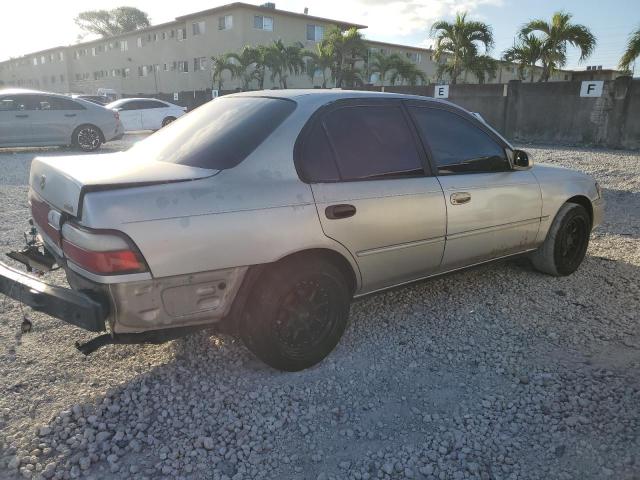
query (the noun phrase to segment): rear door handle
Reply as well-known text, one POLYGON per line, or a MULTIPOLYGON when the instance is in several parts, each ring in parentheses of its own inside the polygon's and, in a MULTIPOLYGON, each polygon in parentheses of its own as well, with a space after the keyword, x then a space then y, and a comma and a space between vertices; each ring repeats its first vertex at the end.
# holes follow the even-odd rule
POLYGON ((65 114, 65 117, 74 117, 77 115, 75 114, 65 114))
POLYGON ((15 114, 16 118, 28 118, 28 114, 15 114))
POLYGON ((466 192, 457 192, 452 194, 451 193, 450 200, 451 204, 455 205, 459 205, 468 203, 471 201, 471 197, 470 193, 466 192))
POLYGON ((327 219, 341 219, 351 217, 356 214, 356 207, 352 205, 348 204, 339 204, 326 207, 325 212, 327 219))

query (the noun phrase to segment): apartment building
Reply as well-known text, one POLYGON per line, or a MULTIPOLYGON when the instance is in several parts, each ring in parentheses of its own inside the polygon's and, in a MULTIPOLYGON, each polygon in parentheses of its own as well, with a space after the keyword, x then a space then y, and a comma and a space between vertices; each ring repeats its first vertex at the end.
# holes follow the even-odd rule
MULTIPOLYGON (((285 44, 300 42, 311 51, 330 27, 366 29, 364 25, 276 9, 272 2, 259 6, 243 3, 232 3, 179 17, 172 21, 121 35, 51 49, 0 62, 0 86, 12 86, 45 90, 57 92, 94 93, 100 88, 112 89, 122 94, 153 94, 204 90, 212 86, 210 57, 228 52, 239 51, 246 45, 268 44, 280 38, 285 44)), ((415 62, 431 81, 435 81, 437 69, 432 50, 369 40, 370 52, 398 53, 415 62)), ((289 87, 307 88, 321 85, 321 74, 312 81, 307 75, 301 75, 288 78, 289 87)), ((517 68, 501 65, 499 75, 493 82, 506 82, 517 77, 517 68)), ((239 80, 227 77, 223 89, 240 88, 239 80)), ((380 81, 374 73, 369 80, 375 84, 380 81)), ((267 75, 265 89, 274 86, 267 75)), ((478 81, 468 73, 467 81, 478 81)))

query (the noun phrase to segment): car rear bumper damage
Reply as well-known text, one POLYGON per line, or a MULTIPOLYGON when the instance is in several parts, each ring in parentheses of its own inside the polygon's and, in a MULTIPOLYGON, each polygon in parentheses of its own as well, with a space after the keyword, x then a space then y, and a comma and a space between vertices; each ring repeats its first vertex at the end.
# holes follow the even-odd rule
POLYGON ((91 295, 79 292, 66 288, 48 284, 31 275, 20 271, 0 262, 0 293, 31 307, 36 311, 44 313, 86 330, 94 332, 105 331, 105 322, 109 315, 108 302, 96 295, 91 295))

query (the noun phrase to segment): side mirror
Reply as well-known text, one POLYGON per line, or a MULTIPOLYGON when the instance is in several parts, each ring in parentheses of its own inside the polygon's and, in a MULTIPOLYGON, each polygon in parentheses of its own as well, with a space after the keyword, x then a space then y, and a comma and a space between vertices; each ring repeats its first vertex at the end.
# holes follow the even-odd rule
POLYGON ((530 160, 528 155, 526 151, 520 150, 513 150, 513 165, 514 169, 519 170, 525 170, 530 169, 533 165, 532 161, 530 160))

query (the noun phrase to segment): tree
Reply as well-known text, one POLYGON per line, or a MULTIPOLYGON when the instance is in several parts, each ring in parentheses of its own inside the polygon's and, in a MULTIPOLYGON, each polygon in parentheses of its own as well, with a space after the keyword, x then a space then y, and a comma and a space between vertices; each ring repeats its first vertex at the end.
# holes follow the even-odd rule
POLYGON ((543 19, 532 20, 523 26, 520 34, 525 37, 533 32, 538 32, 542 34, 543 48, 541 58, 543 70, 540 81, 548 81, 553 71, 564 66, 567 60, 566 51, 568 43, 581 51, 580 61, 584 60, 590 56, 596 45, 596 38, 586 26, 579 24, 574 24, 570 22, 572 15, 565 12, 555 12, 550 23, 543 19))
POLYGON ((148 27, 151 25, 148 14, 136 8, 132 7, 123 6, 110 10, 92 10, 79 13, 74 20, 77 25, 88 34, 96 34, 102 37, 107 37, 129 32, 142 28, 148 27))
POLYGON ((483 46, 485 54, 489 52, 494 43, 491 27, 483 22, 475 21, 467 21, 467 13, 457 13, 455 21, 451 23, 443 20, 435 22, 431 28, 431 35, 436 37, 434 57, 437 62, 443 61, 438 68, 438 74, 440 78, 444 72, 449 75, 452 84, 456 84, 463 70, 474 64, 479 54, 479 47, 483 46))
POLYGON ((525 70, 528 66, 530 75, 530 81, 533 82, 534 78, 536 64, 542 59, 543 51, 543 41, 531 33, 528 35, 520 35, 517 43, 503 52, 503 60, 518 64, 518 73, 521 80, 525 79, 525 70))
POLYGON ((234 52, 226 54, 226 56, 231 62, 233 64, 232 73, 233 78, 237 78, 241 79, 243 90, 249 90, 251 82, 257 78, 260 82, 259 73, 255 66, 261 61, 261 53, 258 48, 250 46, 245 46, 239 54, 234 52))
POLYGON ((224 81, 224 72, 227 71, 233 75, 235 65, 226 53, 221 55, 211 57, 212 63, 212 85, 217 85, 217 88, 220 92, 222 89, 224 81))
POLYGON ((473 58, 471 61, 467 63, 466 67, 469 72, 475 75, 478 80, 478 83, 483 84, 489 79, 490 80, 495 78, 497 73, 498 63, 495 59, 487 55, 480 55, 473 58))
POLYGON ((290 74, 299 74, 303 72, 305 67, 303 55, 303 45, 299 41, 291 45, 285 45, 280 38, 274 41, 272 45, 267 48, 266 55, 269 60, 268 65, 272 75, 272 80, 275 84, 276 78, 281 88, 288 89, 287 80, 290 74))
POLYGON ((343 31, 337 27, 333 27, 326 33, 325 37, 321 43, 327 54, 333 58, 333 62, 331 68, 331 72, 336 88, 340 88, 344 85, 351 87, 362 81, 361 72, 355 65, 362 60, 366 62, 367 52, 367 48, 362 36, 358 30, 354 27, 347 30, 343 31))
POLYGON ((393 71, 391 77, 391 85, 396 84, 414 86, 418 84, 418 82, 425 83, 427 79, 425 74, 411 61, 401 57, 402 56, 396 54, 393 59, 392 66, 393 71))
POLYGON ((327 88, 327 71, 330 71, 334 62, 334 58, 329 52, 327 48, 324 48, 322 43, 317 43, 315 51, 309 51, 309 50, 302 52, 303 59, 305 60, 305 72, 311 80, 312 84, 313 84, 317 72, 320 71, 322 76, 322 88, 327 88))
POLYGON ((389 55, 379 51, 372 54, 371 60, 369 64, 370 71, 379 74, 379 79, 381 86, 385 86, 387 78, 389 74, 394 75, 397 73, 397 67, 403 59, 397 54, 391 54, 389 55))
POLYGON ((619 63, 619 69, 626 71, 630 71, 630 66, 640 54, 640 26, 636 31, 631 34, 628 42, 627 47, 619 63))

